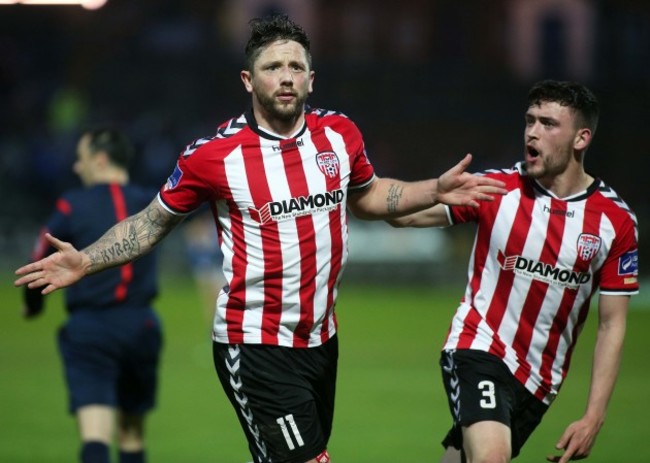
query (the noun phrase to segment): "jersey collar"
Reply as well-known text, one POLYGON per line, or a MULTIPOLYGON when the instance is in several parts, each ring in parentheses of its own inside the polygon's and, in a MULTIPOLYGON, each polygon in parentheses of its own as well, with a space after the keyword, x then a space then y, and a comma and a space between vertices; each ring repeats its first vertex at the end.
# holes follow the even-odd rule
POLYGON ((274 140, 284 140, 288 139, 297 138, 301 136, 306 130, 306 118, 302 125, 295 133, 288 137, 282 136, 275 133, 267 129, 261 127, 257 124, 252 108, 249 108, 244 114, 244 115, 249 126, 253 131, 262 137, 267 139, 274 140))

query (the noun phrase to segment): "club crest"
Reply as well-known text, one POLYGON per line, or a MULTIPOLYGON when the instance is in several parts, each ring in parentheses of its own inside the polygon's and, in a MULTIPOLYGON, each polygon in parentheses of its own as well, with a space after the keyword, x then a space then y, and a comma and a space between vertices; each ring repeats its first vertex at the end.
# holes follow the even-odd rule
POLYGON ((582 233, 578 238, 577 243, 577 248, 578 256, 581 260, 585 261, 589 261, 593 259, 599 250, 601 245, 601 238, 597 236, 590 234, 586 234, 582 233))
POLYGON ((318 166, 322 173, 331 178, 335 178, 338 176, 340 168, 340 163, 338 157, 335 152, 331 151, 324 151, 326 152, 321 152, 316 155, 316 161, 318 166))

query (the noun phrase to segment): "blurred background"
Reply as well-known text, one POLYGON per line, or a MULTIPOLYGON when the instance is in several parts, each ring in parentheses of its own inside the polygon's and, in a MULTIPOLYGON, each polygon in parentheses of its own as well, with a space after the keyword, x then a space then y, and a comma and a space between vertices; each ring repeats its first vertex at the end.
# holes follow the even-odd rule
MULTIPOLYGON (((219 123, 246 110, 250 100, 239 79, 248 19, 272 12, 287 12, 311 34, 316 78, 311 105, 344 112, 362 128, 371 160, 379 174, 413 180, 439 175, 468 151, 476 157, 471 169, 511 166, 522 157, 526 90, 537 80, 544 78, 579 80, 595 90, 603 105, 600 127, 586 160, 588 170, 611 184, 639 215, 642 244, 648 233, 648 189, 645 174, 649 146, 643 135, 650 120, 650 3, 646 0, 402 0, 391 5, 365 0, 111 0, 94 10, 73 6, 0 5, 0 196, 0 252, 9 269, 27 258, 37 230, 62 191, 79 183, 71 170, 79 130, 88 125, 108 123, 126 130, 136 143, 140 155, 132 170, 133 179, 157 189, 170 173, 180 150, 192 140, 213 133, 219 123)), ((349 278, 425 278, 464 277, 465 257, 473 231, 395 231, 382 224, 355 224, 349 278), (459 264, 460 271, 436 271, 430 262, 459 264), (391 264, 401 265, 403 272, 395 272, 391 264)), ((174 238, 165 248, 175 253, 174 238)), ((649 252, 641 245, 642 263, 649 252)))

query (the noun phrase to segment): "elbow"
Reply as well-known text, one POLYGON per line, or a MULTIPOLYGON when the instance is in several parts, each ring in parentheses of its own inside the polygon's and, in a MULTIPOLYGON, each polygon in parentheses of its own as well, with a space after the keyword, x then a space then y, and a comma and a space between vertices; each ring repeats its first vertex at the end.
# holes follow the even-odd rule
POLYGON ((370 221, 371 220, 376 220, 379 218, 372 214, 364 211, 364 210, 358 207, 348 207, 348 211, 356 218, 362 220, 370 221))
POLYGON ((387 223, 394 228, 403 228, 408 227, 408 223, 406 221, 399 219, 397 219, 393 218, 395 219, 390 219, 386 220, 387 223))

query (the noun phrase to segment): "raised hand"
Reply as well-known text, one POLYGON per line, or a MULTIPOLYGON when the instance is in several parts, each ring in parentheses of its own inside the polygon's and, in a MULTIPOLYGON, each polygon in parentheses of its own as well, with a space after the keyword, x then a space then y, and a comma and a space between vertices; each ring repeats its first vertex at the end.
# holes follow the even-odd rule
POLYGON ((35 262, 26 265, 16 270, 16 275, 21 276, 14 283, 15 287, 26 285, 31 289, 43 287, 42 294, 48 294, 58 289, 69 286, 79 280, 86 275, 86 270, 90 264, 88 256, 77 250, 69 243, 62 241, 47 233, 46 238, 57 251, 47 257, 35 262))
POLYGON ((483 176, 465 172, 472 160, 472 154, 467 154, 460 162, 439 177, 437 186, 438 194, 437 198, 439 202, 450 205, 456 205, 478 207, 480 201, 493 201, 496 195, 502 195, 507 192, 503 187, 506 185, 500 181, 483 176))

